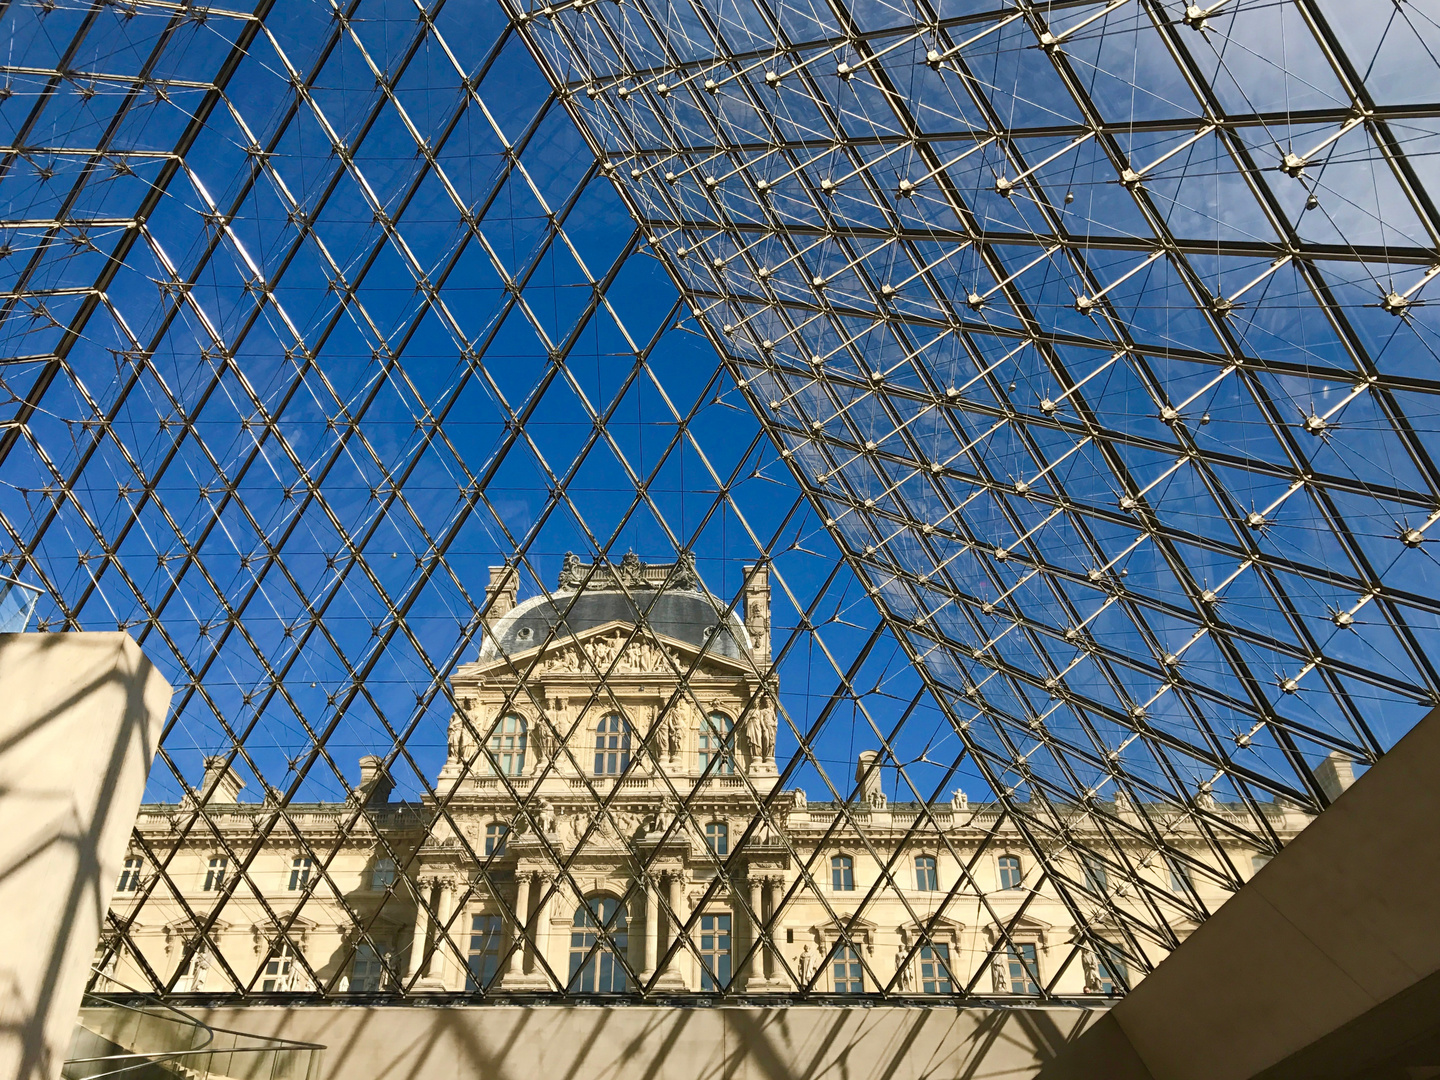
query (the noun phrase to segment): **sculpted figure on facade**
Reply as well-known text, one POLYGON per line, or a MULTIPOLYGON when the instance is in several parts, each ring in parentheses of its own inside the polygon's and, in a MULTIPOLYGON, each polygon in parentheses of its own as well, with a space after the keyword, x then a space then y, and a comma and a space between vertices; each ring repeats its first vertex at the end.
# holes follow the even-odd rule
POLYGON ((1081 949, 1082 966, 1084 975, 1084 988, 1087 993, 1100 993, 1102 985, 1097 958, 1093 949, 1087 945, 1081 949))
POLYGON ((797 973, 802 987, 808 985, 815 972, 815 956, 811 953, 809 945, 805 944, 796 960, 797 973))
POLYGON ((554 808, 550 801, 542 797, 540 800, 536 818, 541 833, 547 836, 555 836, 557 823, 557 816, 554 808))
POLYGON ((584 582, 584 573, 581 560, 576 554, 567 551, 563 557, 561 569, 557 584, 560 589, 573 589, 581 587, 584 582))
POLYGON ((1006 959, 1002 952, 997 952, 992 959, 990 966, 993 992, 998 994, 1009 993, 1010 987, 1006 959))
POLYGON ((905 945, 902 943, 897 949, 895 955, 895 964, 898 977, 898 991, 905 993, 911 993, 914 989, 914 979, 912 965, 907 961, 905 945))
POLYGON ((774 708, 767 695, 761 695, 747 712, 744 722, 744 733, 753 766, 763 766, 773 762, 776 720, 774 708))
POLYGON ((464 720, 460 712, 454 712, 451 717, 448 729, 447 744, 447 751, 450 760, 457 762, 462 758, 464 747, 464 720))

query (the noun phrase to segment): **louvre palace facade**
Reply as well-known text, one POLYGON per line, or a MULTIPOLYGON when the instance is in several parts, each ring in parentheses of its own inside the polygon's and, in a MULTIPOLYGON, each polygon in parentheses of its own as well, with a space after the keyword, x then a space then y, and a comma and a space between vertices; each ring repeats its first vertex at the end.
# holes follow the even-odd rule
MULTIPOLYGON (((776 740, 786 741, 785 691, 772 674, 769 574, 747 566, 744 590, 731 606, 711 595, 689 562, 649 566, 630 555, 616 565, 567 558, 554 591, 519 601, 514 570, 492 568, 486 633, 479 658, 456 668, 445 764, 424 801, 395 803, 383 759, 361 757, 357 799, 288 808, 296 833, 276 832, 247 867, 236 856, 273 811, 265 802, 241 800, 242 783, 222 757, 208 758, 199 796, 215 833, 174 837, 194 805, 144 805, 112 903, 111 926, 125 928, 125 946, 102 940, 103 976, 131 986, 152 979, 182 994, 287 993, 333 996, 431 992, 484 1000, 539 993, 614 994, 818 995, 1113 996, 1127 987, 1166 952, 1167 943, 1133 932, 1160 895, 1218 907, 1229 894, 1202 871, 1218 859, 1247 879, 1267 858, 1238 838, 1214 852, 1183 808, 1133 805, 1122 798, 1043 808, 1076 843, 1073 852, 1051 844, 1052 865, 1070 868, 1070 888, 1092 899, 1089 923, 1110 928, 1113 939, 1088 940, 1010 817, 958 789, 945 801, 889 801, 880 753, 865 749, 833 783, 843 797, 822 801, 785 782, 776 765, 776 740), (1156 857, 1151 846, 1123 840, 1143 813, 1193 862, 1156 857), (1118 838, 1136 885, 1087 851, 1118 838), (152 852, 171 850, 161 883, 150 881, 152 852)), ((1267 824, 1284 844, 1312 819, 1298 805, 1266 803, 1267 824)), ((1337 755, 1322 765, 1318 779, 1338 792, 1351 781, 1349 760, 1337 755)), ((1182 941, 1198 924, 1172 919, 1173 942, 1182 941)), ((1206 816, 1224 818, 1228 809, 1210 799, 1206 816)))

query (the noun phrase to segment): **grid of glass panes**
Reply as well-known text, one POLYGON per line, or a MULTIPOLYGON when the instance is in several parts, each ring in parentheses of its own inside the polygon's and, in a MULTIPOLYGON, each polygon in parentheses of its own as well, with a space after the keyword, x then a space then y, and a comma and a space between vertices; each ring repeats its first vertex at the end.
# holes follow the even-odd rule
POLYGON ((948 943, 923 944, 920 950, 921 992, 928 994, 952 994, 953 985, 949 968, 950 956, 948 943))
POLYGON ((353 992, 373 992, 381 990, 384 985, 386 949, 368 942, 362 942, 357 945, 349 983, 349 990, 353 992))
POLYGON ((594 770, 596 776, 616 776, 629 769, 630 753, 630 733, 625 720, 618 713, 601 718, 596 728, 594 770))
POLYGON ((700 917, 701 990, 714 991, 728 987, 731 977, 731 915, 727 913, 706 914, 700 917))
POLYGON ((939 890, 936 856, 922 855, 915 858, 916 889, 922 892, 930 892, 939 890))
POLYGON ((591 993, 620 993, 628 986, 626 967, 618 960, 628 951, 628 922, 624 906, 613 896, 590 897, 576 909, 572 922, 568 987, 572 992, 591 993), (601 927, 608 932, 608 937, 601 935, 601 927))
POLYGON ((1011 993, 1031 995, 1038 993, 1037 945, 1033 942, 1016 942, 1007 948, 1007 961, 1011 993))
POLYGON ((831 858, 831 885, 833 892, 853 891, 855 887, 853 857, 846 855, 838 855, 831 858))
POLYGON ((711 851, 718 856, 725 856, 729 854, 729 832, 727 823, 718 821, 706 822, 705 829, 707 844, 711 851))
POLYGON ((857 993, 864 993, 864 981, 863 966, 856 946, 841 944, 837 945, 833 954, 831 967, 833 991, 838 994, 857 993))
POLYGON ((513 714, 507 714, 498 721, 488 743, 488 749, 492 759, 484 762, 483 774, 492 774, 497 765, 502 774, 508 776, 519 776, 524 772, 527 743, 527 729, 525 719, 513 714))
POLYGON ((702 773, 711 767, 711 762, 716 762, 711 775, 732 775, 735 770, 733 750, 733 721, 721 713, 710 713, 705 717, 699 736, 699 763, 702 773))
POLYGON ((493 914, 473 914, 470 920, 470 931, 467 952, 467 991, 490 987, 497 973, 503 943, 504 921, 502 916, 493 914))

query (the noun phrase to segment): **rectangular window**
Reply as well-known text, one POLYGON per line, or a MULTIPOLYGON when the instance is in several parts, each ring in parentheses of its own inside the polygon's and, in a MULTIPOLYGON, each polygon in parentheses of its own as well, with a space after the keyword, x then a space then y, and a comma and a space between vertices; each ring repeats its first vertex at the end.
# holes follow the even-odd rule
POLYGON ((266 963, 262 985, 262 990, 284 992, 292 990, 294 981, 293 954, 288 944, 282 944, 266 963))
POLYGON ((836 856, 831 859, 832 867, 832 891, 854 891, 853 859, 848 856, 836 856))
POLYGON ((1102 948, 1097 958, 1097 964, 1101 992, 1108 994, 1123 993, 1128 982, 1128 972, 1122 956, 1114 948, 1102 948))
POLYGON ((1000 885, 1002 890, 1018 890, 1022 888, 1021 862, 1018 856, 1006 855, 999 858, 1000 885))
POLYGON ((298 891, 304 888, 309 882, 312 863, 312 858, 305 856, 300 856, 292 859, 292 867, 289 877, 288 887, 290 891, 298 891))
POLYGON ((727 989, 731 979, 731 915, 727 914, 701 915, 700 924, 700 953, 702 962, 701 991, 714 991, 727 989))
POLYGON ((706 838, 708 846, 717 855, 722 857, 728 855, 728 825, 723 822, 709 822, 706 826, 706 838))
POLYGON ((1082 861, 1086 886, 1093 892, 1104 894, 1108 883, 1108 877, 1104 863, 1092 856, 1082 856, 1082 861))
POLYGON ((864 992, 863 969, 857 950, 853 947, 841 944, 836 949, 832 966, 832 974, 835 993, 860 993, 864 992))
POLYGON ((1009 973, 1012 993, 1034 995, 1038 994, 1038 983, 1037 948, 1035 943, 1017 943, 1007 950, 1009 973))
POLYGON ((223 887, 228 867, 228 858, 220 855, 209 859, 208 866, 203 887, 205 892, 220 891, 223 887))
POLYGON ((124 862, 122 872, 116 887, 117 892, 137 891, 140 885, 143 866, 143 859, 139 857, 127 857, 124 862))
POLYGON ((1169 873, 1169 887, 1173 892, 1184 893, 1190 890, 1192 882, 1188 868, 1182 864, 1171 861, 1168 865, 1169 873))
POLYGON ((375 891, 383 891, 394 883, 397 871, 395 860, 387 858, 381 858, 376 860, 371 873, 371 889, 375 891))
POLYGON ((923 945, 920 951, 921 985, 922 992, 929 994, 950 994, 954 990, 948 967, 950 958, 947 944, 923 945))
POLYGON ((917 886, 917 890, 923 892, 939 890, 936 862, 936 858, 932 856, 916 856, 915 863, 917 886))
POLYGON ((468 954, 468 968, 466 989, 472 991, 488 987, 494 979, 498 971, 503 938, 503 918, 499 914, 472 915, 468 954))
POLYGON ((501 823, 491 823, 486 826, 485 844, 484 851, 486 856, 499 856, 504 855, 509 831, 508 825, 501 823))
POLYGON ((353 963, 349 989, 356 992, 370 992, 379 991, 385 983, 385 959, 387 952, 384 948, 362 943, 357 948, 353 963))

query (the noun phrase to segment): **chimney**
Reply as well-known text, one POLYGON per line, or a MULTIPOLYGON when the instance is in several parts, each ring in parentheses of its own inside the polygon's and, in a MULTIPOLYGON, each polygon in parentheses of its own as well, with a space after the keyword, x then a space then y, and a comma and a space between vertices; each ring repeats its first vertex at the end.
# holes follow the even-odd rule
POLYGON ((1354 783, 1353 759, 1341 752, 1335 751, 1328 755, 1314 771, 1315 778, 1321 788, 1330 800, 1334 800, 1354 783))
POLYGON ((860 752, 857 759, 856 780, 860 787, 860 800, 867 805, 874 807, 885 807, 886 798, 883 792, 883 780, 882 771, 877 762, 881 755, 879 751, 870 750, 860 752))
POLYGON ((356 800, 362 805, 387 804, 394 784, 385 768, 383 758, 373 755, 366 755, 359 758, 360 782, 355 794, 356 800))
POLYGON ((516 606, 518 587, 518 569, 506 566, 493 566, 489 568, 490 580, 486 590, 487 613, 484 617, 485 625, 493 628, 499 620, 516 606))
POLYGON ((770 628, 771 596, 768 567, 748 564, 744 569, 745 580, 742 617, 752 643, 752 651, 757 663, 767 668, 771 661, 770 628))
POLYGON ((204 756, 204 773, 199 797, 202 803, 216 804, 223 803, 233 804, 237 802, 237 794, 245 785, 244 780, 239 777, 232 766, 226 764, 226 755, 204 756))

